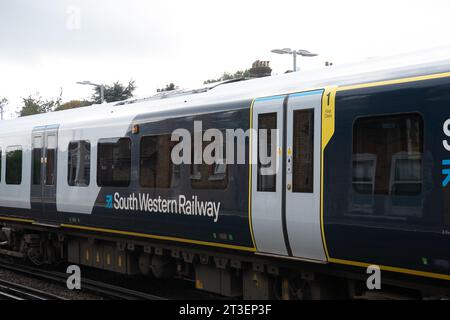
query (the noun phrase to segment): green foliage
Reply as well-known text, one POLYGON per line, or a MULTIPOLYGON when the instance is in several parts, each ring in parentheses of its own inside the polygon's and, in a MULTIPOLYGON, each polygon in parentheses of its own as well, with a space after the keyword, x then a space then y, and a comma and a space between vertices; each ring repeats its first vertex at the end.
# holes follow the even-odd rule
POLYGON ((178 88, 174 83, 167 84, 165 88, 157 89, 157 92, 163 92, 172 91, 178 88))
POLYGON ((53 110, 56 111, 60 111, 65 110, 78 108, 92 105, 92 102, 87 100, 73 100, 68 102, 67 102, 60 105, 53 110))
POLYGON ((0 107, 3 106, 7 105, 8 104, 8 100, 5 98, 1 98, 0 96, 0 107))
MULTIPOLYGON (((118 81, 110 85, 104 85, 104 96, 106 102, 113 102, 126 100, 133 97, 133 93, 136 89, 135 80, 130 80, 127 86, 123 85, 118 81)), ((93 103, 101 103, 100 87, 95 87, 95 92, 92 97, 93 103)))
POLYGON ((22 98, 23 102, 23 107, 18 113, 19 117, 27 116, 31 115, 44 113, 52 111, 57 108, 61 105, 61 96, 54 100, 51 99, 47 100, 43 100, 39 93, 34 94, 36 95, 31 95, 26 98, 22 98))
MULTIPOLYGON (((94 95, 92 97, 93 101, 83 100, 73 100, 62 104, 62 89, 60 96, 56 99, 48 99, 44 100, 38 93, 34 94, 22 99, 23 103, 22 109, 18 113, 19 117, 56 111, 72 109, 91 105, 94 103, 100 103, 100 88, 96 87, 94 95)), ((106 102, 112 102, 125 100, 133 97, 133 93, 136 88, 135 81, 131 80, 126 87, 118 81, 110 86, 106 85, 104 94, 106 102)), ((0 105, 7 102, 7 99, 0 100, 0 105)))
POLYGON ((240 70, 232 74, 232 73, 225 72, 220 78, 216 79, 209 79, 205 81, 204 80, 204 84, 208 84, 218 82, 232 80, 237 79, 248 78, 250 77, 250 73, 248 68, 247 70, 241 71, 243 70, 240 70))

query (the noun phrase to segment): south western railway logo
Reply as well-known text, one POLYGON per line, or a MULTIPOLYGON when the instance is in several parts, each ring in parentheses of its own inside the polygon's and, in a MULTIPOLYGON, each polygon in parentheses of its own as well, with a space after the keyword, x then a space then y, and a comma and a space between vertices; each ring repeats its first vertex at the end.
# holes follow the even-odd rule
POLYGON ((160 196, 156 198, 152 198, 149 194, 141 193, 133 193, 125 197, 116 192, 114 195, 106 195, 105 202, 105 207, 109 209, 147 213, 174 214, 203 217, 211 219, 216 223, 218 221, 221 204, 220 202, 206 201, 199 200, 197 196, 193 196, 189 199, 183 195, 179 195, 177 199, 165 199, 160 196))

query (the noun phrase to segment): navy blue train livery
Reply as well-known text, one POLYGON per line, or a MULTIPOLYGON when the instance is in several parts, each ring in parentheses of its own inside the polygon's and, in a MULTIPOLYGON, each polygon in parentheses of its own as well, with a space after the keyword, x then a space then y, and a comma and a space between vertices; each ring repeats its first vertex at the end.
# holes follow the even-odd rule
POLYGON ((366 267, 377 266, 381 269, 382 293, 388 297, 394 292, 402 297, 448 297, 450 286, 450 60, 446 54, 432 59, 409 57, 399 61, 379 59, 352 66, 336 67, 243 81, 225 82, 196 90, 170 92, 143 99, 135 99, 3 121, 0 125, 0 254, 32 260, 35 264, 67 262, 125 274, 151 274, 156 278, 177 277, 195 280, 196 288, 223 295, 248 299, 361 297, 370 298, 371 291, 366 286, 366 267), (194 145, 205 153, 217 139, 224 143, 224 157, 243 161, 195 161, 194 145), (176 152, 181 157, 193 161, 175 163, 172 156, 176 152), (268 163, 260 150, 265 148, 271 158, 268 163), (276 132, 263 140, 259 132, 276 132))

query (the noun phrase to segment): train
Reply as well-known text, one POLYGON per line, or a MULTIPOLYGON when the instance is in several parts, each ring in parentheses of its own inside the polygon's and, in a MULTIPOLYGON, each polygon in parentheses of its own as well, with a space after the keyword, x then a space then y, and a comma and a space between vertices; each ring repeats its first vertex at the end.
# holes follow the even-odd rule
POLYGON ((158 278, 192 279, 196 288, 224 296, 248 299, 311 299, 371 297, 375 294, 366 285, 368 267, 377 266, 381 273, 382 288, 376 294, 423 298, 449 296, 450 270, 450 57, 444 54, 433 58, 375 59, 355 64, 298 72, 243 81, 233 80, 193 90, 177 90, 152 96, 6 120, 0 123, 0 254, 29 260, 38 265, 64 262, 130 275, 142 274, 158 278), (225 150, 218 147, 214 152, 242 156, 242 162, 205 161, 201 156, 211 142, 221 138, 207 132, 213 129, 227 137, 233 131, 230 141, 240 140, 236 133, 246 133, 239 143, 225 150), (183 141, 189 145, 178 155, 189 160, 197 156, 193 146, 200 150, 200 161, 174 163, 173 152, 183 141), (276 169, 265 172, 268 162, 263 162, 261 149, 265 149, 276 169), (259 133, 264 131, 277 133, 264 140, 259 133))

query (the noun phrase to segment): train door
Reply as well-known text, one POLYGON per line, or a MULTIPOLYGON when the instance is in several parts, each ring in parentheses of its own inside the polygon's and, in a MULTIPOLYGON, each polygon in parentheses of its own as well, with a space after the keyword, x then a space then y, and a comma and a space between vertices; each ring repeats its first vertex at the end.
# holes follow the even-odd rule
POLYGON ((31 170, 32 174, 31 185, 31 206, 34 213, 38 220, 51 221, 56 221, 56 199, 57 165, 57 153, 58 131, 58 125, 38 127, 33 130, 32 137, 32 166, 31 170))
POLYGON ((281 163, 282 155, 282 137, 281 130, 283 126, 283 108, 285 96, 276 96, 278 97, 258 99, 253 103, 253 116, 252 120, 253 126, 256 130, 252 132, 252 149, 251 153, 252 161, 252 197, 251 201, 252 223, 257 249, 262 252, 276 254, 282 254, 287 255, 287 252, 284 235, 284 229, 282 217, 282 180, 281 163), (268 157, 260 157, 261 152, 268 157), (265 141, 259 138, 265 136, 265 141))
POLYGON ((320 210, 320 167, 321 152, 320 148, 321 138, 321 109, 323 90, 258 99, 254 101, 252 120, 254 130, 252 136, 252 196, 251 203, 252 227, 257 249, 261 253, 283 255, 310 260, 321 261, 326 261, 322 240, 320 210), (265 145, 272 145, 272 152, 277 153, 275 158, 277 170, 272 174, 266 175, 262 170, 269 165, 264 159, 264 150, 271 148, 265 145), (271 130, 276 129, 276 145, 271 144, 272 136, 262 142, 261 138, 264 130, 271 130))
POLYGON ((322 261, 326 260, 322 238, 320 211, 320 171, 321 151, 320 147, 321 137, 321 107, 323 90, 290 95, 287 100, 285 137, 286 141, 285 163, 286 169, 285 201, 286 209, 286 221, 288 242, 293 256, 322 261))

